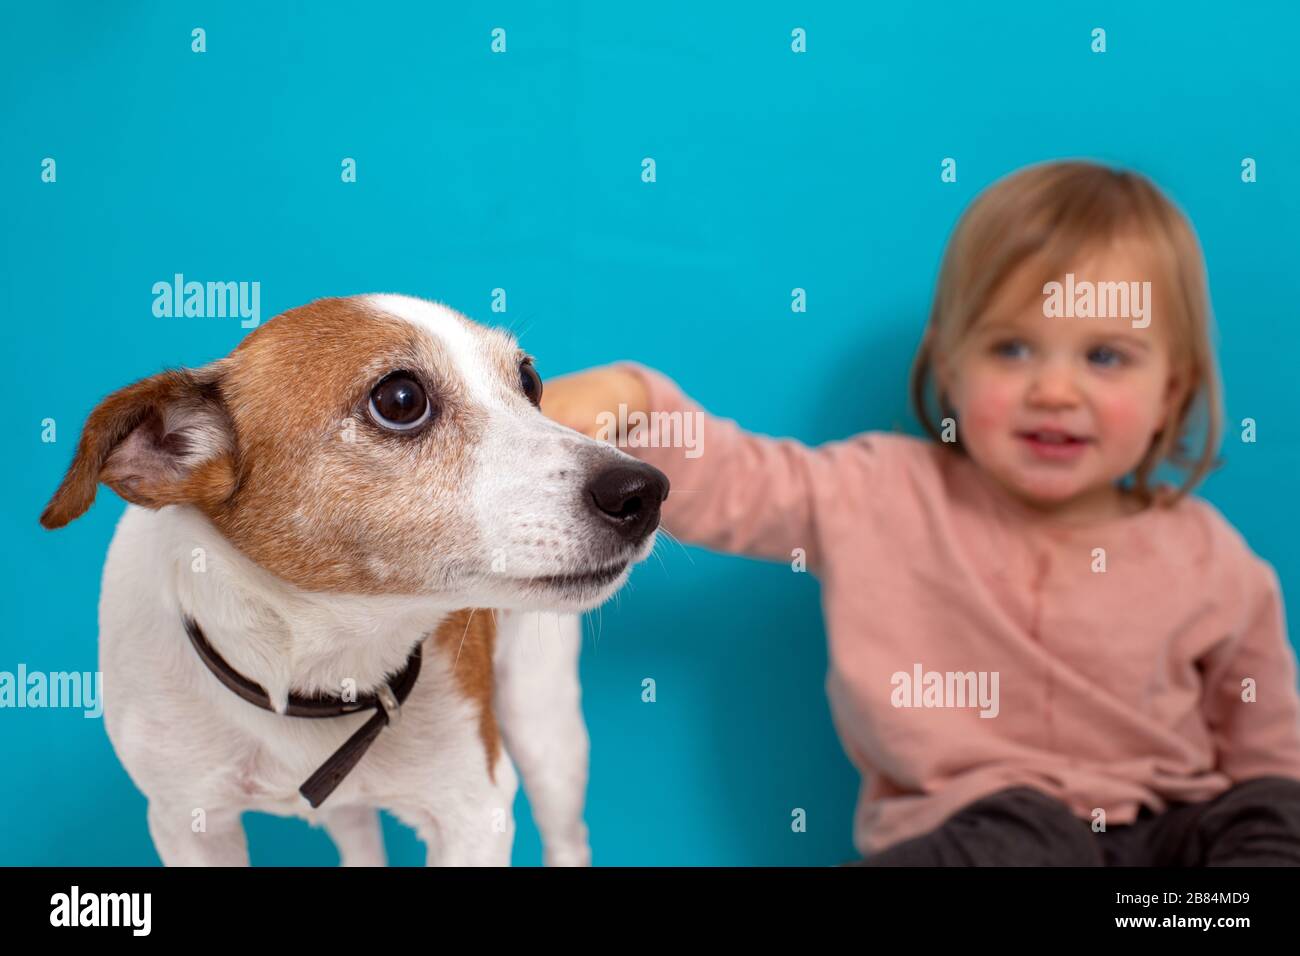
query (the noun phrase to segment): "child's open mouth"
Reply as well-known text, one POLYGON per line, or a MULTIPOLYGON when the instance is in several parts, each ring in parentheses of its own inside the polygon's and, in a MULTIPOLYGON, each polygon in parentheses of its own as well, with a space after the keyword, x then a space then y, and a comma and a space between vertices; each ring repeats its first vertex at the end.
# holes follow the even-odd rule
POLYGON ((1017 439, 1027 445, 1035 455, 1046 460, 1059 461, 1069 461, 1078 458, 1093 441, 1091 437, 1075 435, 1064 431, 1051 429, 1020 431, 1016 433, 1017 439))

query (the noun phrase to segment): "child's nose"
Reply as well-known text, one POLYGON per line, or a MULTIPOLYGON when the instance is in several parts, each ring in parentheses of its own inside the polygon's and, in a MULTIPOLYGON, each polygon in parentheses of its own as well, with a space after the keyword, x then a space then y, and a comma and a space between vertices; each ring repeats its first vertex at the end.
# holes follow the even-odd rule
POLYGON ((1030 384, 1028 397, 1032 403, 1052 407, 1067 407, 1079 402, 1079 395, 1073 367, 1066 361, 1048 361, 1041 364, 1036 370, 1030 384))

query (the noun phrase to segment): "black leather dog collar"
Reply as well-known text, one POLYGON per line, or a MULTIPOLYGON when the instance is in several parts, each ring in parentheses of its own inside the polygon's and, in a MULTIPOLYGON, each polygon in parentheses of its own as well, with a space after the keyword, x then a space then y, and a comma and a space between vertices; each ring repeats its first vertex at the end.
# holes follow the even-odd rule
MULTIPOLYGON (((359 695, 355 701, 345 701, 341 698, 324 696, 306 697, 290 693, 285 715, 310 718, 327 718, 374 709, 375 713, 298 788, 313 808, 319 807, 356 765, 384 727, 396 722, 400 713, 400 706, 407 699, 419 675, 422 659, 421 644, 417 642, 402 671, 381 685, 376 692, 359 695)), ((183 613, 182 620, 186 631, 199 657, 223 685, 245 700, 265 710, 278 713, 264 689, 238 672, 213 648, 194 619, 183 613)))

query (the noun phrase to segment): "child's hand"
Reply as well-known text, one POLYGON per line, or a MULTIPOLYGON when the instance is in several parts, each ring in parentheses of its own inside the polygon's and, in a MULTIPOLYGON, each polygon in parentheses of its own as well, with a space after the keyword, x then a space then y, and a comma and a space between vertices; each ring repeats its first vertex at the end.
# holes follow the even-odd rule
POLYGON ((545 381, 541 406, 542 412, 555 421, 593 438, 601 427, 597 417, 604 411, 618 417, 620 404, 627 405, 627 414, 637 411, 645 411, 648 398, 642 379, 636 374, 625 369, 610 366, 592 369, 545 381))

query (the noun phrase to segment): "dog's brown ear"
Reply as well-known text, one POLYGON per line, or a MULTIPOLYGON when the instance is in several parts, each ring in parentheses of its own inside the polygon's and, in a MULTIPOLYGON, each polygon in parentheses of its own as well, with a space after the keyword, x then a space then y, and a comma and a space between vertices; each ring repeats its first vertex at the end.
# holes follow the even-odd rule
POLYGON ((92 411, 81 434, 75 456, 62 482, 39 519, 47 530, 61 527, 83 514, 92 504, 100 481, 128 501, 151 509, 179 503, 214 506, 228 499, 237 485, 236 444, 233 424, 221 396, 219 362, 200 369, 168 370, 125 387, 107 397, 92 411))

